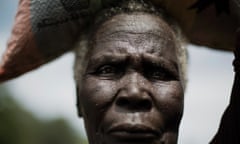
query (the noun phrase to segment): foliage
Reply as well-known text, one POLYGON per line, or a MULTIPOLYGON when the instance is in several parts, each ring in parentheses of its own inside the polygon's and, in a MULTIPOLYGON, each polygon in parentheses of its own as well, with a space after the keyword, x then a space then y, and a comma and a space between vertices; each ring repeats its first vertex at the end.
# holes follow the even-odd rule
POLYGON ((36 117, 26 110, 11 97, 6 88, 0 87, 0 144, 87 144, 86 139, 82 138, 80 134, 73 130, 65 120, 61 118, 49 121, 45 121, 37 119, 36 117))

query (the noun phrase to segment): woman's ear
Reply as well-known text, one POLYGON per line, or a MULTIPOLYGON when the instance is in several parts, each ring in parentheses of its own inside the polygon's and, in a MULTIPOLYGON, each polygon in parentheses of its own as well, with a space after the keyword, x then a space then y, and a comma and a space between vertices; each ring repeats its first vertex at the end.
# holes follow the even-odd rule
POLYGON ((79 86, 80 85, 76 84, 76 104, 79 118, 80 117, 82 117, 82 111, 80 103, 80 101, 79 96, 80 98, 79 90, 79 86))

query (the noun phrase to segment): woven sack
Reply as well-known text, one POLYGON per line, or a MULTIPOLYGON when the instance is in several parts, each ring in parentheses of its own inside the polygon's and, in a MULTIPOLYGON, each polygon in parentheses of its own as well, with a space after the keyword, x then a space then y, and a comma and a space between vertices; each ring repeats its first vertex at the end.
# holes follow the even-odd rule
MULTIPOLYGON (((34 69, 60 56, 73 48, 75 43, 77 40, 80 33, 84 31, 84 28, 89 18, 104 7, 109 7, 120 1, 118 0, 20 0, 14 26, 8 44, 7 49, 3 56, 0 66, 0 82, 17 77, 18 76, 34 69)), ((234 38, 237 25, 232 15, 223 14, 219 15, 216 13, 216 9, 214 5, 208 7, 200 13, 196 13, 196 9, 188 9, 198 1, 196 0, 149 0, 155 5, 165 9, 171 16, 175 18, 180 25, 190 41, 194 44, 206 46, 221 50, 227 50, 232 51, 234 47, 234 38)), ((205 0, 197 0, 200 1, 207 1, 205 0)))

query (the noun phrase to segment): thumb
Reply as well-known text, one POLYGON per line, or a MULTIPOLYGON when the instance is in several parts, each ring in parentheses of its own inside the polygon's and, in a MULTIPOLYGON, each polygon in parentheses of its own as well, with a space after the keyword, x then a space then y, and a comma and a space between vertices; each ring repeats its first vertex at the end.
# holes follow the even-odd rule
POLYGON ((236 32, 235 49, 234 51, 235 59, 233 63, 235 72, 240 72, 240 28, 238 28, 238 30, 236 32))

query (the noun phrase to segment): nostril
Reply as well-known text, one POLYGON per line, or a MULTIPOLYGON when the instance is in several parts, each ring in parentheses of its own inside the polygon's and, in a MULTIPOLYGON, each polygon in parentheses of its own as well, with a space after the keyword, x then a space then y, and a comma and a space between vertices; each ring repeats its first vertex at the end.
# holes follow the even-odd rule
POLYGON ((121 107, 125 107, 129 105, 129 103, 128 99, 127 99, 123 97, 122 97, 118 99, 116 103, 117 105, 121 107))
POLYGON ((151 101, 147 100, 141 100, 138 104, 139 107, 143 110, 150 110, 152 108, 152 104, 151 101))
POLYGON ((116 105, 122 108, 127 109, 131 111, 149 111, 152 107, 152 102, 150 100, 146 99, 132 99, 128 97, 121 97, 116 101, 116 105))

